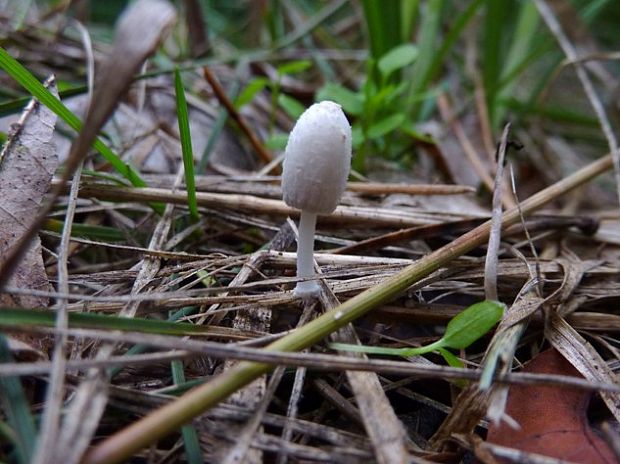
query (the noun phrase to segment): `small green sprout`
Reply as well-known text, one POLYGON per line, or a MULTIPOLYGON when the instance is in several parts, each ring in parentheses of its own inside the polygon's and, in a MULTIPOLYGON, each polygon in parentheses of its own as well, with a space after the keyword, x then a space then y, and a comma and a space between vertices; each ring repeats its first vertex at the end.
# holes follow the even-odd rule
POLYGON ((506 307, 502 302, 486 300, 470 306, 450 320, 442 338, 428 345, 414 348, 388 348, 349 344, 337 343, 329 344, 330 348, 337 350, 377 354, 392 355, 406 357, 420 355, 432 352, 437 352, 442 355, 448 364, 455 367, 461 367, 462 363, 447 349, 464 349, 486 334, 503 316, 506 307))

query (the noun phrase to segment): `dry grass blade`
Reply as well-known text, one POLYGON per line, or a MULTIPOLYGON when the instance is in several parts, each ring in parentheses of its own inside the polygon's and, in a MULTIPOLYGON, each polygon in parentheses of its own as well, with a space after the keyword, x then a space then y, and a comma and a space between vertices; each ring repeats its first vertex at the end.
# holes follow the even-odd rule
MULTIPOLYGON (((186 394, 177 400, 157 410, 118 433, 110 437, 92 449, 84 461, 89 463, 118 462, 128 457, 135 451, 176 429, 193 417, 205 411, 257 377, 270 370, 270 366, 257 363, 240 363, 235 368, 186 394)), ((425 256, 396 275, 387 279, 381 284, 359 294, 289 335, 269 345, 266 349, 270 351, 298 351, 317 342, 329 334, 358 318, 380 304, 393 298, 411 285, 458 257, 487 241, 491 224, 487 222, 436 251, 425 256)), ((594 178, 612 167, 612 155, 608 155, 534 195, 523 202, 520 209, 514 208, 504 213, 502 222, 504 227, 517 223, 520 219, 520 214, 527 215, 556 198, 594 178)))
POLYGON ((501 239, 501 222, 502 206, 503 176, 510 124, 509 122, 504 128, 497 152, 496 161, 496 170, 493 193, 491 227, 485 263, 485 294, 486 300, 498 301, 497 280, 498 255, 501 239))
POLYGON ((347 182, 347 190, 354 192, 365 194, 383 195, 387 194, 398 193, 414 195, 456 195, 476 192, 473 187, 462 185, 441 185, 393 184, 383 183, 361 182, 347 182))
MULTIPOLYGON (((409 462, 409 457, 406 445, 406 432, 385 394, 377 374, 353 371, 346 371, 346 376, 355 396, 356 403, 361 413, 361 420, 372 443, 377 462, 384 464, 409 462)), ((333 342, 338 342, 360 344, 359 340, 353 326, 349 324, 330 336, 333 342)), ((326 311, 337 307, 340 303, 329 287, 322 284, 320 299, 326 311)), ((367 356, 362 353, 345 353, 349 356, 367 359, 367 356)))
MULTIPOLYGON (((90 442, 98 424, 100 417, 107 402, 107 384, 109 380, 107 371, 94 369, 89 372, 87 377, 77 390, 73 401, 66 416, 55 452, 47 455, 52 457, 48 462, 78 462, 90 442), (87 417, 88 421, 79 420, 83 417, 87 417)), ((148 286, 159 270, 161 263, 159 258, 149 256, 144 258, 138 267, 139 272, 133 285, 131 293, 136 294, 148 292, 148 286)), ((169 204, 154 231, 149 244, 149 249, 162 249, 171 227, 174 206, 169 204)), ((134 317, 140 303, 134 301, 126 304, 120 312, 122 317, 134 317)), ((116 347, 112 344, 105 344, 99 348, 95 357, 99 359, 109 358, 116 347)), ((182 170, 177 177, 177 182, 181 182, 182 170)))
MULTIPOLYGON (((376 227, 407 227, 439 222, 442 217, 422 212, 399 211, 394 209, 358 206, 340 206, 330 215, 319 215, 318 220, 319 224, 365 224, 376 227)), ((286 205, 283 201, 270 199, 251 195, 196 192, 196 198, 199 206, 245 212, 250 213, 297 217, 300 211, 286 205)), ((120 201, 167 202, 182 205, 187 203, 187 193, 183 191, 172 192, 168 189, 152 188, 134 188, 95 183, 83 183, 80 189, 80 197, 85 198, 95 198, 103 200, 120 201)), ((463 218, 463 214, 450 214, 451 217, 463 218)))
MULTIPOLYGON (((219 461, 229 464, 245 461, 250 464, 263 462, 263 453, 259 450, 249 448, 255 435, 260 432, 259 426, 284 372, 283 369, 278 369, 268 384, 266 379, 263 375, 246 387, 236 392, 231 397, 229 401, 233 404, 255 410, 252 420, 243 426, 232 424, 228 425, 229 429, 238 433, 241 439, 231 446, 223 446, 214 452, 220 455, 219 461)), ((271 326, 272 310, 268 307, 257 305, 237 312, 233 321, 233 328, 241 330, 248 330, 268 333, 271 326)), ((233 280, 230 285, 240 285, 253 274, 260 271, 260 265, 265 259, 265 254, 253 254, 233 280)), ((289 230, 285 224, 267 246, 274 251, 278 251, 288 246, 290 239, 289 230)), ((226 313, 218 313, 211 321, 212 325, 226 313)), ((224 370, 232 368, 235 362, 227 361, 224 366, 224 370)), ((210 311, 216 310, 218 306, 211 306, 210 311)))
MULTIPOLYGON (((50 375, 49 385, 46 394, 46 404, 41 422, 39 435, 37 443, 37 452, 33 460, 34 463, 39 464, 47 462, 49 455, 48 450, 53 449, 55 443, 59 436, 59 430, 64 392, 64 381, 66 365, 67 341, 66 335, 61 333, 56 338, 52 357, 54 366, 50 375)), ((68 262, 70 254, 70 238, 75 214, 83 163, 79 163, 73 178, 60 244, 58 248, 58 287, 61 293, 69 293, 69 275, 68 262)), ((94 69, 95 65, 91 39, 87 29, 79 22, 75 20, 75 26, 81 34, 87 62, 88 106, 91 102, 94 83, 94 69)), ((60 298, 57 302, 56 315, 56 328, 65 331, 68 327, 68 301, 60 298)))
MULTIPOLYGON (((549 321, 545 329, 545 336, 554 347, 588 380, 618 383, 618 377, 591 344, 577 333, 555 310, 550 316, 549 321)), ((601 392, 601 397, 615 418, 620 422, 620 394, 607 392, 601 392)))

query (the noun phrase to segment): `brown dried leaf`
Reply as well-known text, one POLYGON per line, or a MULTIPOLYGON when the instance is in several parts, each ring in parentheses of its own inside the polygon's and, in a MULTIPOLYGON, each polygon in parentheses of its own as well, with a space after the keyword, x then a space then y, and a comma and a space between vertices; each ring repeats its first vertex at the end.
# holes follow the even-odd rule
POLYGON ((97 83, 83 129, 72 146, 62 181, 68 180, 90 148, 99 131, 116 107, 119 100, 127 90, 146 59, 153 54, 176 20, 176 10, 167 0, 139 0, 126 9, 117 23, 113 50, 104 67, 101 78, 97 83))
MULTIPOLYGON (((49 190, 52 177, 58 165, 57 153, 54 145, 51 141, 57 117, 53 112, 33 99, 24 110, 20 119, 14 126, 11 134, 0 155, 0 264, 9 251, 29 228, 40 210, 44 196, 49 190)), ((10 286, 22 289, 50 290, 50 285, 44 268, 39 237, 35 236, 28 250, 19 263, 9 282, 10 286)), ((47 306, 48 298, 19 295, 4 295, 0 300, 6 304, 15 304, 25 307, 47 306)), ((46 84, 52 93, 58 97, 54 79, 50 78, 46 84)))
MULTIPOLYGON (((612 384, 618 383, 618 377, 612 370, 589 342, 582 337, 558 314, 554 312, 545 328, 545 336, 554 347, 588 380, 612 384)), ((613 392, 601 392, 601 397, 615 418, 620 421, 620 394, 613 392)))
MULTIPOLYGON (((591 464, 610 464, 616 461, 613 455, 602 439, 592 431, 587 421, 586 412, 590 394, 582 390, 563 388, 552 386, 511 386, 506 412, 522 426, 519 430, 514 430, 505 423, 498 426, 491 426, 486 441, 496 444, 516 448, 526 452, 535 453, 566 460, 591 464)), ((540 354, 525 367, 524 372, 567 375, 579 377, 579 372, 557 351, 553 349, 540 354)))

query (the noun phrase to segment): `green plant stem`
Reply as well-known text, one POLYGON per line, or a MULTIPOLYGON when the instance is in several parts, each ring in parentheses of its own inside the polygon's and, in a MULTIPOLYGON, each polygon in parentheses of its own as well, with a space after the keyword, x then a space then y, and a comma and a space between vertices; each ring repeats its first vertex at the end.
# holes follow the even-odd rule
MULTIPOLYGON (((261 375, 270 371, 274 367, 265 363, 242 362, 209 382, 190 391, 179 398, 156 410, 95 446, 84 458, 83 463, 93 464, 100 463, 111 464, 128 460, 134 453, 174 431, 197 415, 201 414, 261 375)), ((388 278, 382 283, 359 294, 288 335, 268 345, 265 349, 269 351, 298 351, 316 343, 338 329, 362 316, 375 307, 392 299, 416 282, 465 253, 483 244, 488 239, 492 221, 488 221, 441 248, 423 257, 392 277, 388 278)), ((529 214, 551 201, 608 170, 612 167, 612 157, 607 155, 527 199, 521 205, 520 209, 523 215, 529 214)), ((502 226, 507 227, 520 221, 520 210, 515 207, 503 214, 502 226)))

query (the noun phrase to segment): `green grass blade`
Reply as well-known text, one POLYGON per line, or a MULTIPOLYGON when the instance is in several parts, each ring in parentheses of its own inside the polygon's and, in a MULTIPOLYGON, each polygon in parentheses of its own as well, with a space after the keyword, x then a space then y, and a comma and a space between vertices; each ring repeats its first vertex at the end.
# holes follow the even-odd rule
POLYGON ((428 90, 427 88, 431 81, 436 78, 439 72, 446 62, 447 56, 453 46, 460 37, 463 31, 478 10, 484 2, 484 0, 473 0, 455 20, 452 24, 447 34, 438 50, 431 54, 432 60, 426 70, 418 69, 422 73, 420 79, 411 90, 410 101, 415 101, 416 95, 428 90))
MULTIPOLYGON (((36 444, 36 430, 34 420, 31 414, 30 407, 20 381, 18 377, 0 377, 0 404, 10 427, 11 427, 15 445, 15 449, 19 464, 27 464, 31 462, 32 457, 36 444)), ((0 363, 7 363, 13 361, 6 338, 0 334, 0 363)))
POLYGON ((444 5, 444 0, 428 0, 425 5, 424 13, 421 19, 421 29, 419 42, 418 44, 419 54, 413 67, 408 102, 413 113, 418 112, 417 106, 412 105, 413 100, 424 87, 427 74, 429 69, 434 61, 436 52, 436 45, 440 34, 442 13, 444 5))
MULTIPOLYGON (((99 226, 76 223, 72 223, 71 236, 110 242, 118 242, 125 241, 127 237, 122 232, 115 228, 106 226, 99 226)), ((44 230, 61 234, 64 226, 64 222, 56 219, 47 219, 43 227, 44 230)))
MULTIPOLYGON (((53 95, 25 68, 8 53, 4 48, 0 47, 0 67, 23 87, 35 98, 55 113, 73 129, 78 132, 82 129, 82 124, 81 120, 53 95)), ((130 166, 123 161, 109 148, 98 137, 92 146, 109 162, 116 171, 131 182, 133 186, 142 187, 147 185, 140 177, 138 173, 130 166)))
POLYGON ((420 46, 423 56, 419 58, 414 66, 408 97, 409 113, 417 119, 422 118, 423 108, 416 103, 433 95, 428 88, 432 81, 436 79, 446 62, 448 54, 454 45, 461 36, 465 28, 486 0, 474 0, 457 16, 438 49, 435 46, 441 25, 443 3, 438 1, 428 4, 421 36, 420 46))
POLYGON ((367 26, 372 57, 376 60, 402 42, 401 31, 398 26, 401 21, 401 0, 384 0, 380 1, 372 0, 364 0, 363 3, 364 16, 367 26))
MULTIPOLYGON (((22 96, 24 97, 19 97, 0 103, 0 117, 3 116, 15 113, 22 110, 31 99, 31 96, 22 96)), ((66 98, 71 96, 83 94, 87 91, 87 87, 83 85, 71 87, 62 90, 58 89, 60 98, 66 98)))
MULTIPOLYGON (((191 425, 186 425, 181 428, 181 431, 185 447, 186 459, 189 464, 201 464, 204 462, 196 429, 191 425)), ((186 383, 182 361, 171 361, 171 368, 173 383, 177 386, 186 383)))
POLYGON ((495 129, 502 123, 506 110, 506 108, 498 103, 512 94, 516 80, 517 75, 514 75, 514 70, 523 67, 523 62, 527 63, 526 59, 531 55, 531 51, 538 27, 540 17, 538 11, 534 2, 523 2, 520 9, 515 31, 511 38, 512 42, 506 59, 504 64, 500 78, 495 84, 496 95, 493 104, 493 114, 492 125, 495 129), (508 75, 513 75, 512 79, 508 82, 504 81, 508 75), (503 86, 499 88, 500 81, 503 86))
POLYGON ((185 178, 188 200, 188 205, 191 218, 195 221, 199 220, 196 196, 196 192, 194 170, 194 160, 189 123, 187 102, 179 70, 177 66, 174 73, 178 123, 182 150, 185 178))
POLYGON ((419 0, 401 0, 400 10, 401 40, 406 43, 411 40, 415 25, 417 21, 419 9, 419 0))
MULTIPOLYGON (((178 336, 207 334, 213 332, 209 328, 185 323, 177 323, 158 320, 138 318, 127 318, 91 313, 69 313, 69 327, 108 330, 134 331, 138 332, 178 336)), ((2 315, 0 319, 0 327, 19 327, 30 326, 55 327, 55 312, 47 310, 28 309, 0 308, 2 315)))
POLYGON ((492 122, 495 118, 495 104, 497 88, 497 84, 500 78, 502 69, 501 61, 503 40, 506 32, 506 24, 510 23, 506 19, 506 13, 514 8, 514 4, 511 0, 507 2, 510 6, 505 5, 504 1, 500 2, 493 0, 486 0, 486 11, 484 23, 484 35, 481 60, 483 64, 483 70, 482 70, 484 86, 486 94, 489 117, 492 122))

